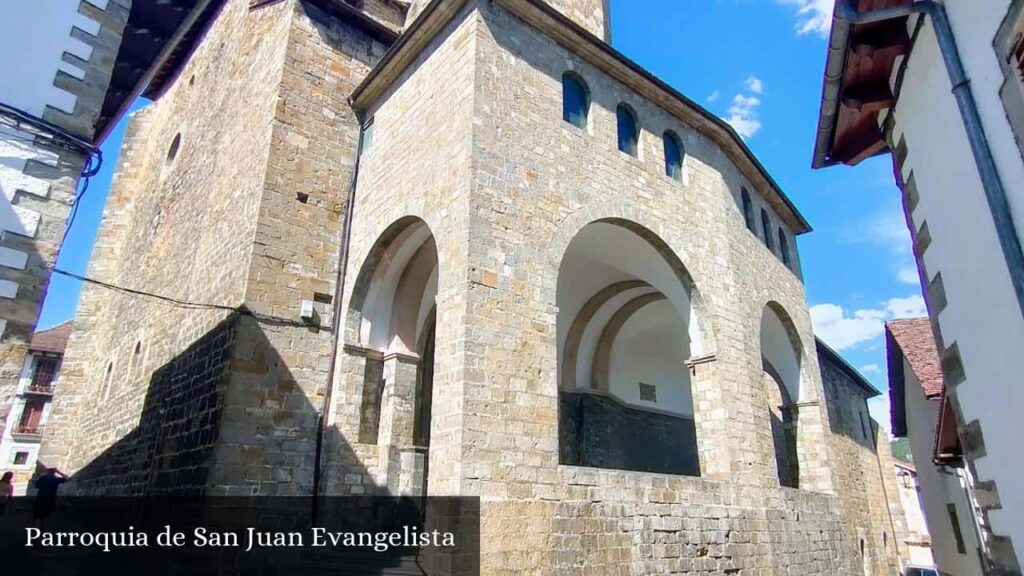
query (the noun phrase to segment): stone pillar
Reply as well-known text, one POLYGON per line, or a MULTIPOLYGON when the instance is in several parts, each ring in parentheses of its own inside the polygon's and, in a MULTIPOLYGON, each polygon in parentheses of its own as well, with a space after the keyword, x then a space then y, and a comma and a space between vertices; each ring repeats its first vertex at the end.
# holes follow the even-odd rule
POLYGON ((419 491, 408 492, 414 484, 414 477, 422 478, 422 459, 422 454, 413 450, 414 441, 415 398, 419 358, 412 354, 394 353, 384 356, 384 386, 380 410, 380 423, 378 433, 378 484, 394 495, 410 495, 419 491), (420 470, 417 474, 417 461, 420 470))
POLYGON ((815 400, 800 403, 792 408, 793 424, 796 428, 797 453, 799 461, 799 488, 805 490, 826 493, 834 493, 830 468, 828 466, 828 447, 826 439, 826 419, 823 413, 823 406, 815 400))
POLYGON ((723 395, 718 375, 719 366, 715 361, 715 356, 713 354, 689 359, 687 363, 691 371, 691 390, 693 398, 694 420, 701 477, 712 479, 730 479, 731 463, 729 445, 730 436, 729 432, 730 422, 728 411, 723 409, 723 395))

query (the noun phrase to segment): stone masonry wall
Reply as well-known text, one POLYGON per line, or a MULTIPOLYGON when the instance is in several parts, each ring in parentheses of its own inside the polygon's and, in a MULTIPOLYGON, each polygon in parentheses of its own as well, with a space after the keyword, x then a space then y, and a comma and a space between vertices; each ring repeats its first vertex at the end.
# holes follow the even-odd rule
MULTIPOLYGON (((860 573, 856 529, 845 517, 834 468, 855 465, 834 455, 802 281, 745 229, 738 205, 741 184, 754 190, 716 145, 490 3, 470 2, 374 107, 374 142, 361 164, 352 248, 352 279, 376 240, 392 223, 410 215, 427 222, 438 246, 437 341, 428 492, 478 494, 484 499, 484 571, 544 573, 860 573), (713 363, 696 366, 695 402, 703 477, 698 478, 558 465, 555 286, 561 255, 579 228, 601 218, 624 219, 661 237, 686 265, 701 294, 710 328, 706 350, 717 353, 713 363), (799 489, 779 488, 760 379, 759 325, 766 303, 774 302, 790 316, 801 353, 800 465, 805 484, 799 489), (561 72, 572 67, 589 83, 594 103, 586 132, 561 122, 561 72), (638 111, 643 132, 639 158, 626 157, 615 149, 614 108, 623 99, 638 111), (680 133, 688 152, 682 184, 663 176, 660 134, 668 126, 680 133)), ((360 403, 345 403, 363 375, 341 365, 334 414, 337 433, 344 439, 358 438, 360 403)), ((365 481, 342 465, 332 468, 338 492, 365 481)), ((356 449, 348 466, 373 470, 372 454, 356 449)))
POLYGON ((332 313, 344 211, 360 126, 346 99, 387 49, 353 26, 330 17, 309 4, 296 1, 286 3, 291 13, 279 92, 274 112, 265 184, 256 221, 252 263, 248 273, 245 301, 249 310, 281 320, 273 323, 245 323, 241 330, 226 401, 227 407, 210 487, 214 494, 260 494, 307 495, 312 491, 318 418, 330 363, 332 313), (300 325, 298 308, 303 300, 314 301, 323 323, 319 328, 300 325))
POLYGON ((906 532, 905 519, 896 486, 896 480, 886 433, 868 415, 865 391, 827 357, 821 356, 822 375, 829 414, 833 452, 839 461, 847 464, 836 469, 839 498, 848 524, 856 529, 858 537, 857 547, 849 552, 859 554, 860 539, 865 542, 864 562, 872 574, 898 574, 901 568, 900 559, 907 562, 909 553, 904 542, 906 532))
POLYGON ((165 365, 154 371, 147 385, 146 398, 136 427, 75 473, 73 486, 76 491, 94 494, 135 495, 184 495, 201 493, 205 488, 210 471, 212 452, 219 433, 227 371, 230 365, 237 323, 237 317, 230 317, 165 365))
POLYGON ((79 320, 83 327, 72 336, 65 379, 87 391, 82 399, 60 398, 55 414, 63 429, 89 429, 93 436, 73 438, 58 431, 45 444, 71 472, 89 464, 96 456, 131 433, 131 423, 138 420, 152 369, 212 336, 210 332, 229 312, 209 305, 243 310, 233 330, 233 348, 205 490, 212 494, 308 494, 312 487, 317 418, 330 359, 332 312, 342 220, 359 126, 345 99, 386 50, 362 32, 296 0, 250 10, 246 1, 230 1, 167 94, 134 117, 90 273, 109 282, 203 305, 183 307, 92 288, 83 297, 79 320), (108 362, 114 362, 115 395, 128 408, 110 415, 107 395, 99 394, 108 362), (303 300, 314 301, 322 323, 318 326, 304 325, 298 314, 303 300), (172 141, 181 136, 176 158, 168 157, 172 141), (135 347, 141 347, 143 359, 134 358, 135 347))
POLYGON ((686 475, 699 475, 699 464, 696 449, 694 424, 692 419, 635 408, 625 405, 612 396, 560 391, 559 430, 560 463, 580 466, 686 475))
POLYGON ((74 332, 70 339, 40 459, 74 474, 137 428, 155 369, 175 362, 179 355, 206 337, 244 301, 265 174, 292 6, 284 4, 251 13, 245 0, 229 1, 176 81, 161 99, 132 116, 87 275, 101 281, 199 305, 183 306, 159 298, 141 297, 87 284, 83 289, 74 332), (180 138, 176 154, 170 154, 175 137, 180 138))

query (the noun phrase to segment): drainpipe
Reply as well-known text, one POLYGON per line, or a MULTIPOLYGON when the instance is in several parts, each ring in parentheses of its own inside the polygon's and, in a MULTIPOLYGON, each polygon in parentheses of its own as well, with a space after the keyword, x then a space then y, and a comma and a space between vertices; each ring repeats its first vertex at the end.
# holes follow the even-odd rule
MULTIPOLYGON (((930 17, 965 129, 982 183, 983 188, 1006 264, 1008 268, 1020 310, 1024 315, 1024 254, 1011 213, 1008 199, 1000 177, 981 121, 976 102, 970 89, 970 85, 957 49, 955 38, 943 5, 930 0, 918 0, 907 4, 862 12, 858 12, 850 0, 841 0, 836 9, 836 25, 843 25, 841 36, 848 39, 850 25, 875 22, 921 13, 930 17)), ((826 93, 832 83, 832 77, 826 76, 826 93)), ((832 88, 837 93, 839 88, 837 81, 832 88)))
POLYGON ((365 127, 362 115, 356 111, 356 118, 359 124, 358 137, 347 197, 337 271, 332 323, 331 330, 332 334, 331 355, 326 380, 323 404, 317 416, 317 429, 312 496, 312 521, 315 526, 318 519, 319 507, 319 500, 322 490, 323 446, 326 427, 330 413, 335 370, 338 357, 338 351, 341 340, 342 312, 342 301, 349 255, 352 223, 359 170, 363 147, 365 127))

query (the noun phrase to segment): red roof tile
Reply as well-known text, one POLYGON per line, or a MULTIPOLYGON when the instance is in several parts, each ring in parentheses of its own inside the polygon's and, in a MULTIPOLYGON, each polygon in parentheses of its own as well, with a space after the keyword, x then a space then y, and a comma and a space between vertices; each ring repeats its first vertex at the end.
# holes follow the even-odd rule
POLYGON ((908 319, 892 320, 886 323, 886 328, 896 342, 902 354, 910 365, 916 377, 920 382, 927 398, 938 398, 944 390, 942 368, 929 318, 908 319))
POLYGON ((29 348, 33 351, 47 352, 59 354, 63 354, 73 327, 73 321, 68 321, 53 328, 47 330, 36 332, 33 336, 29 348))

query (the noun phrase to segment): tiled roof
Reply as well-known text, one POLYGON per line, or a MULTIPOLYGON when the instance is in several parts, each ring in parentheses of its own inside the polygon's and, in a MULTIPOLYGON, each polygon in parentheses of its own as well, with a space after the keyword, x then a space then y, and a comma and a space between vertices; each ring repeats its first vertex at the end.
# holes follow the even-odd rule
POLYGON ((942 393, 944 388, 941 364, 929 318, 907 319, 893 320, 886 323, 886 328, 899 347, 900 351, 911 367, 916 377, 920 382, 927 398, 938 398, 942 393))
POLYGON ((48 352, 52 353, 63 354, 69 337, 73 327, 73 321, 68 321, 53 328, 47 330, 36 332, 31 339, 30 348, 33 351, 48 352))

